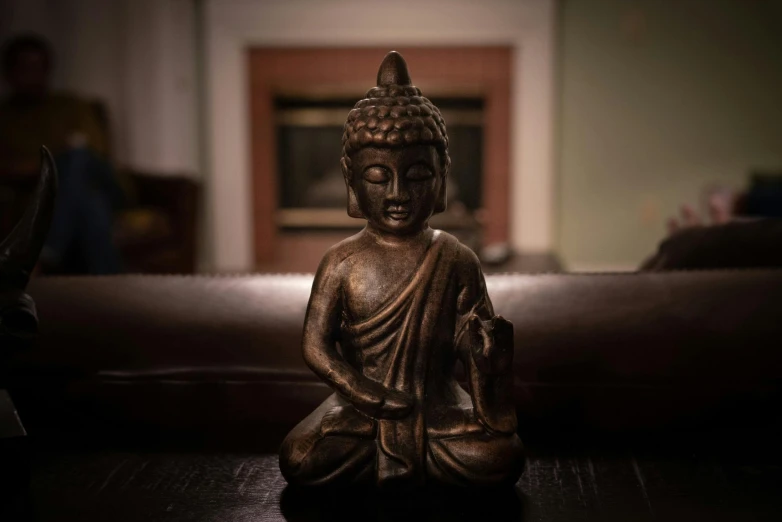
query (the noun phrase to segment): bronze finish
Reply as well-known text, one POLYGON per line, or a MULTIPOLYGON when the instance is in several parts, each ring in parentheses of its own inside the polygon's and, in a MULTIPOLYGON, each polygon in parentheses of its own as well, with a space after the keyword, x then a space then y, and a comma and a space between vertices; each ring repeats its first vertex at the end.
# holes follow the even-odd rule
POLYGON ((512 396, 513 324, 494 314, 477 257, 450 234, 428 227, 431 215, 445 210, 445 182, 450 164, 446 128, 439 110, 413 86, 403 56, 391 51, 380 65, 376 84, 349 114, 343 137, 342 168, 346 183, 349 215, 368 220, 364 230, 332 247, 323 258, 313 284, 303 332, 303 357, 310 368, 336 391, 288 434, 280 449, 280 469, 289 484, 306 486, 359 484, 400 485, 496 486, 516 483, 523 469, 522 443, 516 434, 516 418, 512 396), (464 365, 469 394, 458 384, 453 373, 458 361, 464 365))

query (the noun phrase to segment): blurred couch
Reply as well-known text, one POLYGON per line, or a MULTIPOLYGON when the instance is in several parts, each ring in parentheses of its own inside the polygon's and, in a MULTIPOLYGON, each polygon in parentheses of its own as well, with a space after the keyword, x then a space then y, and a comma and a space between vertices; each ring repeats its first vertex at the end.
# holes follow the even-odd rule
MULTIPOLYGON (((303 320, 312 283, 312 275, 266 275, 234 277, 187 276, 49 277, 33 279, 29 291, 38 306, 41 328, 36 344, 14 361, 15 382, 10 386, 22 420, 33 435, 60 440, 80 440, 95 448, 129 439, 135 444, 145 441, 158 447, 168 441, 175 447, 215 445, 233 449, 245 443, 256 449, 275 452, 284 434, 332 392, 304 364, 300 349, 303 320)), ((755 445, 771 436, 776 447, 782 428, 782 353, 779 349, 779 312, 782 308, 782 269, 619 274, 488 275, 486 281, 496 311, 515 324, 514 390, 523 440, 579 439, 589 433, 627 437, 637 435, 655 438, 660 432, 705 431, 733 441, 748 434, 755 445)))

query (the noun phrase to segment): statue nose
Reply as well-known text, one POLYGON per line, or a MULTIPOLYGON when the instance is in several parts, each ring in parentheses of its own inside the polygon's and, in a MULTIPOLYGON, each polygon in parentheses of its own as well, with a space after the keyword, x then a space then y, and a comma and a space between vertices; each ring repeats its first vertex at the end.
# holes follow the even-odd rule
POLYGON ((399 177, 393 175, 386 198, 390 203, 397 204, 403 204, 408 202, 410 198, 407 188, 404 183, 400 182, 399 177))

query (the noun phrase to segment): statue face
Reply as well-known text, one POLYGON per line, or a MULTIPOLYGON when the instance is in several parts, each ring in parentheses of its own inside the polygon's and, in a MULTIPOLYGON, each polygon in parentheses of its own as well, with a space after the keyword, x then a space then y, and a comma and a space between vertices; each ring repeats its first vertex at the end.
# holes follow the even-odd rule
POLYGON ((357 151, 351 156, 352 164, 352 186, 362 212, 372 226, 381 231, 398 235, 405 235, 415 233, 426 227, 429 219, 435 210, 438 196, 445 181, 440 171, 439 155, 435 147, 430 145, 415 145, 399 148, 365 147, 357 151))

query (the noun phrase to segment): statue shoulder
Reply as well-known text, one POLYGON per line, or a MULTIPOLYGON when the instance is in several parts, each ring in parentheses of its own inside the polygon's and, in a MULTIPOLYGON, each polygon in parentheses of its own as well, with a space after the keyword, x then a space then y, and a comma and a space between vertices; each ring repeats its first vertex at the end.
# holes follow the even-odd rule
POLYGON ((453 253, 454 259, 453 266, 463 284, 468 284, 482 279, 482 273, 480 260, 473 250, 459 241, 456 237, 444 231, 437 230, 438 240, 447 243, 453 253))
POLYGON ((479 313, 481 317, 487 318, 493 315, 491 303, 487 295, 485 281, 479 258, 472 249, 463 244, 459 243, 455 253, 453 268, 458 291, 457 308, 459 314, 465 314, 472 311, 479 313))
POLYGON ((438 229, 434 229, 434 233, 436 236, 436 241, 444 244, 452 249, 460 259, 468 257, 472 254, 474 255, 471 249, 459 241, 459 239, 453 235, 445 231, 438 229))
POLYGON ((461 270, 465 270, 474 273, 481 273, 481 264, 479 258, 473 250, 457 240, 456 257, 457 264, 461 270))
POLYGON ((318 272, 320 274, 326 271, 337 274, 341 272, 353 257, 367 247, 367 239, 362 231, 337 243, 328 249, 321 260, 318 272))

